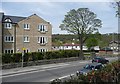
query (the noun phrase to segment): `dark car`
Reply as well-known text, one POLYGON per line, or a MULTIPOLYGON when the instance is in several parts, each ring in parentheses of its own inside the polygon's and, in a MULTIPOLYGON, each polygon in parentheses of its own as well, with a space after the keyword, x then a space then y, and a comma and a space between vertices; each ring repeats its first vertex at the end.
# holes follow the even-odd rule
POLYGON ((102 57, 96 57, 92 59, 92 63, 95 62, 105 64, 109 63, 109 60, 106 59, 102 57))
POLYGON ((101 63, 90 63, 92 64, 87 64, 83 67, 84 68, 78 71, 76 72, 80 74, 86 75, 93 70, 97 70, 102 68, 103 67, 101 63))

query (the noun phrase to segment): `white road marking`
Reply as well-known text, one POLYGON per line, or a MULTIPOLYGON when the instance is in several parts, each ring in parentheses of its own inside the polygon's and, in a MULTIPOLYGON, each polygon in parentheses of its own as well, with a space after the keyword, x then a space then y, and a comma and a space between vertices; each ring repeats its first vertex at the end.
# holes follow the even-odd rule
POLYGON ((7 77, 15 76, 20 75, 31 73, 38 72, 46 71, 44 70, 39 70, 37 71, 27 72, 23 73, 15 74, 4 76, 0 77, 0 78, 7 77))
POLYGON ((50 82, 51 82, 56 79, 51 79, 50 82))
POLYGON ((55 65, 42 67, 43 68, 48 68, 57 67, 69 65, 70 64, 63 64, 59 65, 55 65))
POLYGON ((82 62, 78 62, 81 63, 89 63, 91 61, 84 61, 82 62))
MULTIPOLYGON (((69 75, 68 75, 60 77, 57 79, 62 79, 75 75, 73 74, 69 75)), ((52 81, 56 79, 51 79, 50 81, 52 82, 52 81)))
POLYGON ((61 79, 69 77, 71 75, 65 75, 67 76, 63 76, 57 79, 61 79))

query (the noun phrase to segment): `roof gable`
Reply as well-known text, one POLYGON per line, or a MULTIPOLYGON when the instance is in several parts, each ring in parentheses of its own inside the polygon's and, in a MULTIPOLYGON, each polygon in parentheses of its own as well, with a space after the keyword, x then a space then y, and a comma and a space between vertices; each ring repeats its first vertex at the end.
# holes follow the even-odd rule
POLYGON ((42 18, 36 14, 32 14, 32 15, 27 18, 35 17, 39 18, 42 22, 49 23, 42 18))

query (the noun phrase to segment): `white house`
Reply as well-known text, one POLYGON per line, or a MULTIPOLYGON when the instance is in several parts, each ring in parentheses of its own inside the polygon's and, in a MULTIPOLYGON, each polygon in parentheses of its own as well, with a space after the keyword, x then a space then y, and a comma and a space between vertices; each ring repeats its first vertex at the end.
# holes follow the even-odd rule
MULTIPOLYGON (((75 43, 70 44, 66 43, 67 44, 64 44, 60 46, 53 45, 52 48, 54 50, 80 50, 80 44, 73 44, 75 43)), ((88 50, 87 46, 83 46, 83 50, 88 50)))
MULTIPOLYGON (((64 44, 59 46, 57 45, 52 45, 52 50, 80 50, 80 44, 76 44, 72 43, 73 44, 67 43, 64 44)), ((95 46, 94 49, 95 50, 100 50, 99 46, 95 46)), ((87 46, 84 45, 83 48, 83 50, 88 50, 87 46)))
POLYGON ((120 41, 112 41, 109 43, 109 47, 113 50, 117 50, 116 51, 120 50, 120 46, 118 45, 120 45, 120 41))

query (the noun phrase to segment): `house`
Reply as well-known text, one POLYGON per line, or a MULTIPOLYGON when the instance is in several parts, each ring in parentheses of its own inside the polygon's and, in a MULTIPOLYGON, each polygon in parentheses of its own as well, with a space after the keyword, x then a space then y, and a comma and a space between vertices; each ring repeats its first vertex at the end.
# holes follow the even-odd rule
MULTIPOLYGON (((73 43, 69 44, 71 43, 67 43, 63 44, 59 46, 55 45, 56 44, 52 45, 52 50, 80 50, 80 44, 75 44, 73 43)), ((83 50, 88 50, 87 46, 83 46, 83 50)))
POLYGON ((112 41, 109 43, 109 46, 112 50, 116 51, 120 50, 120 46, 118 45, 120 45, 120 41, 112 41))
MULTIPOLYGON (((61 45, 57 45, 53 43, 52 48, 52 50, 80 50, 80 44, 70 43, 66 43, 61 45)), ((94 46, 96 47, 93 47, 95 51, 99 51, 100 50, 99 46, 94 46)), ((84 45, 83 48, 84 51, 89 49, 88 48, 88 47, 84 45)))
POLYGON ((27 52, 38 52, 36 51, 42 52, 47 51, 51 51, 51 42, 52 32, 52 28, 51 24, 40 17, 38 15, 34 14, 30 16, 26 17, 16 16, 5 15, 4 13, 0 13, 0 40, 1 38, 0 43, 0 53, 20 53, 24 51, 27 52))

